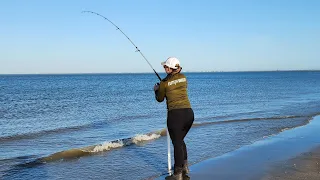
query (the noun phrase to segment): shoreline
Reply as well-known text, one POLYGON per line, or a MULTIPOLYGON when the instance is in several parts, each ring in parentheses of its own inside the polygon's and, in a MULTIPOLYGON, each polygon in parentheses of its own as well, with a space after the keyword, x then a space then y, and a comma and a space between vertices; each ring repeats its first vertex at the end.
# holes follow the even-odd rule
MULTIPOLYGON (((320 172, 319 159, 320 161, 320 135, 319 131, 320 127, 320 116, 316 115, 307 125, 297 127, 280 133, 236 150, 217 157, 211 158, 190 166, 190 179, 195 180, 209 180, 213 179, 226 180, 283 180, 296 180, 292 178, 295 178, 298 180, 305 179, 311 180, 316 179, 320 179, 320 174, 316 174, 316 171, 320 172), (295 164, 295 169, 291 168, 293 164, 295 164)), ((166 177, 162 176, 156 179, 163 179, 166 177)))

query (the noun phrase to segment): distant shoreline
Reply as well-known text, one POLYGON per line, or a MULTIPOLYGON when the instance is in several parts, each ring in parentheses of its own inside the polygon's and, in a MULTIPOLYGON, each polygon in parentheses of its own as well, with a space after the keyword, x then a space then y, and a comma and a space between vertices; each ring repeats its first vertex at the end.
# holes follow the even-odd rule
MULTIPOLYGON (((102 75, 107 74, 105 75, 112 74, 110 75, 115 74, 155 74, 152 72, 113 72, 107 73, 109 72, 104 72, 102 73, 29 73, 23 73, 1 74, 0 72, 0 76, 4 76, 27 75, 102 75)), ((320 72, 320 70, 266 70, 264 71, 184 71, 184 73, 251 73, 276 72, 320 72)), ((164 72, 157 72, 160 74, 164 74, 164 72)))

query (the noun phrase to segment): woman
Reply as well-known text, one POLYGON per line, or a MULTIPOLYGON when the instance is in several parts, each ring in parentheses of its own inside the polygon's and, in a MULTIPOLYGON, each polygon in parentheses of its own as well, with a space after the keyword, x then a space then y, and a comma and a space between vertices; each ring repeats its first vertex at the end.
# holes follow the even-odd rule
POLYGON ((158 102, 162 102, 166 97, 167 109, 167 125, 171 140, 174 147, 174 174, 165 178, 168 180, 182 180, 184 175, 189 173, 187 161, 187 152, 186 145, 184 141, 184 138, 190 129, 193 123, 194 119, 194 114, 190 104, 187 92, 187 81, 185 76, 181 72, 182 68, 178 59, 174 57, 169 57, 166 61, 161 63, 163 66, 167 75, 160 83, 154 86, 155 95, 158 102))

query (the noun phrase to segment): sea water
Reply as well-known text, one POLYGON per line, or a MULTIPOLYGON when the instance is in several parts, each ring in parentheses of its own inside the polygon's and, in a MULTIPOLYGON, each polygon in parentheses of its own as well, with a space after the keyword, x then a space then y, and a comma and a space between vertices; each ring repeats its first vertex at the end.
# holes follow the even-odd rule
MULTIPOLYGON (((166 109, 166 104, 157 102, 154 97, 153 86, 157 82, 157 78, 154 74, 143 73, 139 74, 91 74, 57 75, 0 75, 0 179, 148 179, 157 177, 167 172, 166 109)), ((191 104, 195 114, 194 125, 185 139, 188 149, 189 162, 191 165, 207 159, 216 157, 276 134, 282 131, 307 124, 312 117, 320 114, 320 71, 292 71, 280 72, 241 72, 207 73, 185 73, 188 81, 188 91, 191 104)), ((164 78, 165 74, 159 74, 164 78)))

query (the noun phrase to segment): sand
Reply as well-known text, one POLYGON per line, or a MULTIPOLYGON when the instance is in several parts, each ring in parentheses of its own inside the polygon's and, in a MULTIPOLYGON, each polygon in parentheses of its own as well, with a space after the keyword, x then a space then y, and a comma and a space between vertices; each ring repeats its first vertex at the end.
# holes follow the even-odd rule
POLYGON ((266 176, 261 179, 264 180, 320 180, 320 147, 318 147, 309 152, 303 153, 294 158, 288 160, 283 162, 278 163, 270 169, 266 176))

